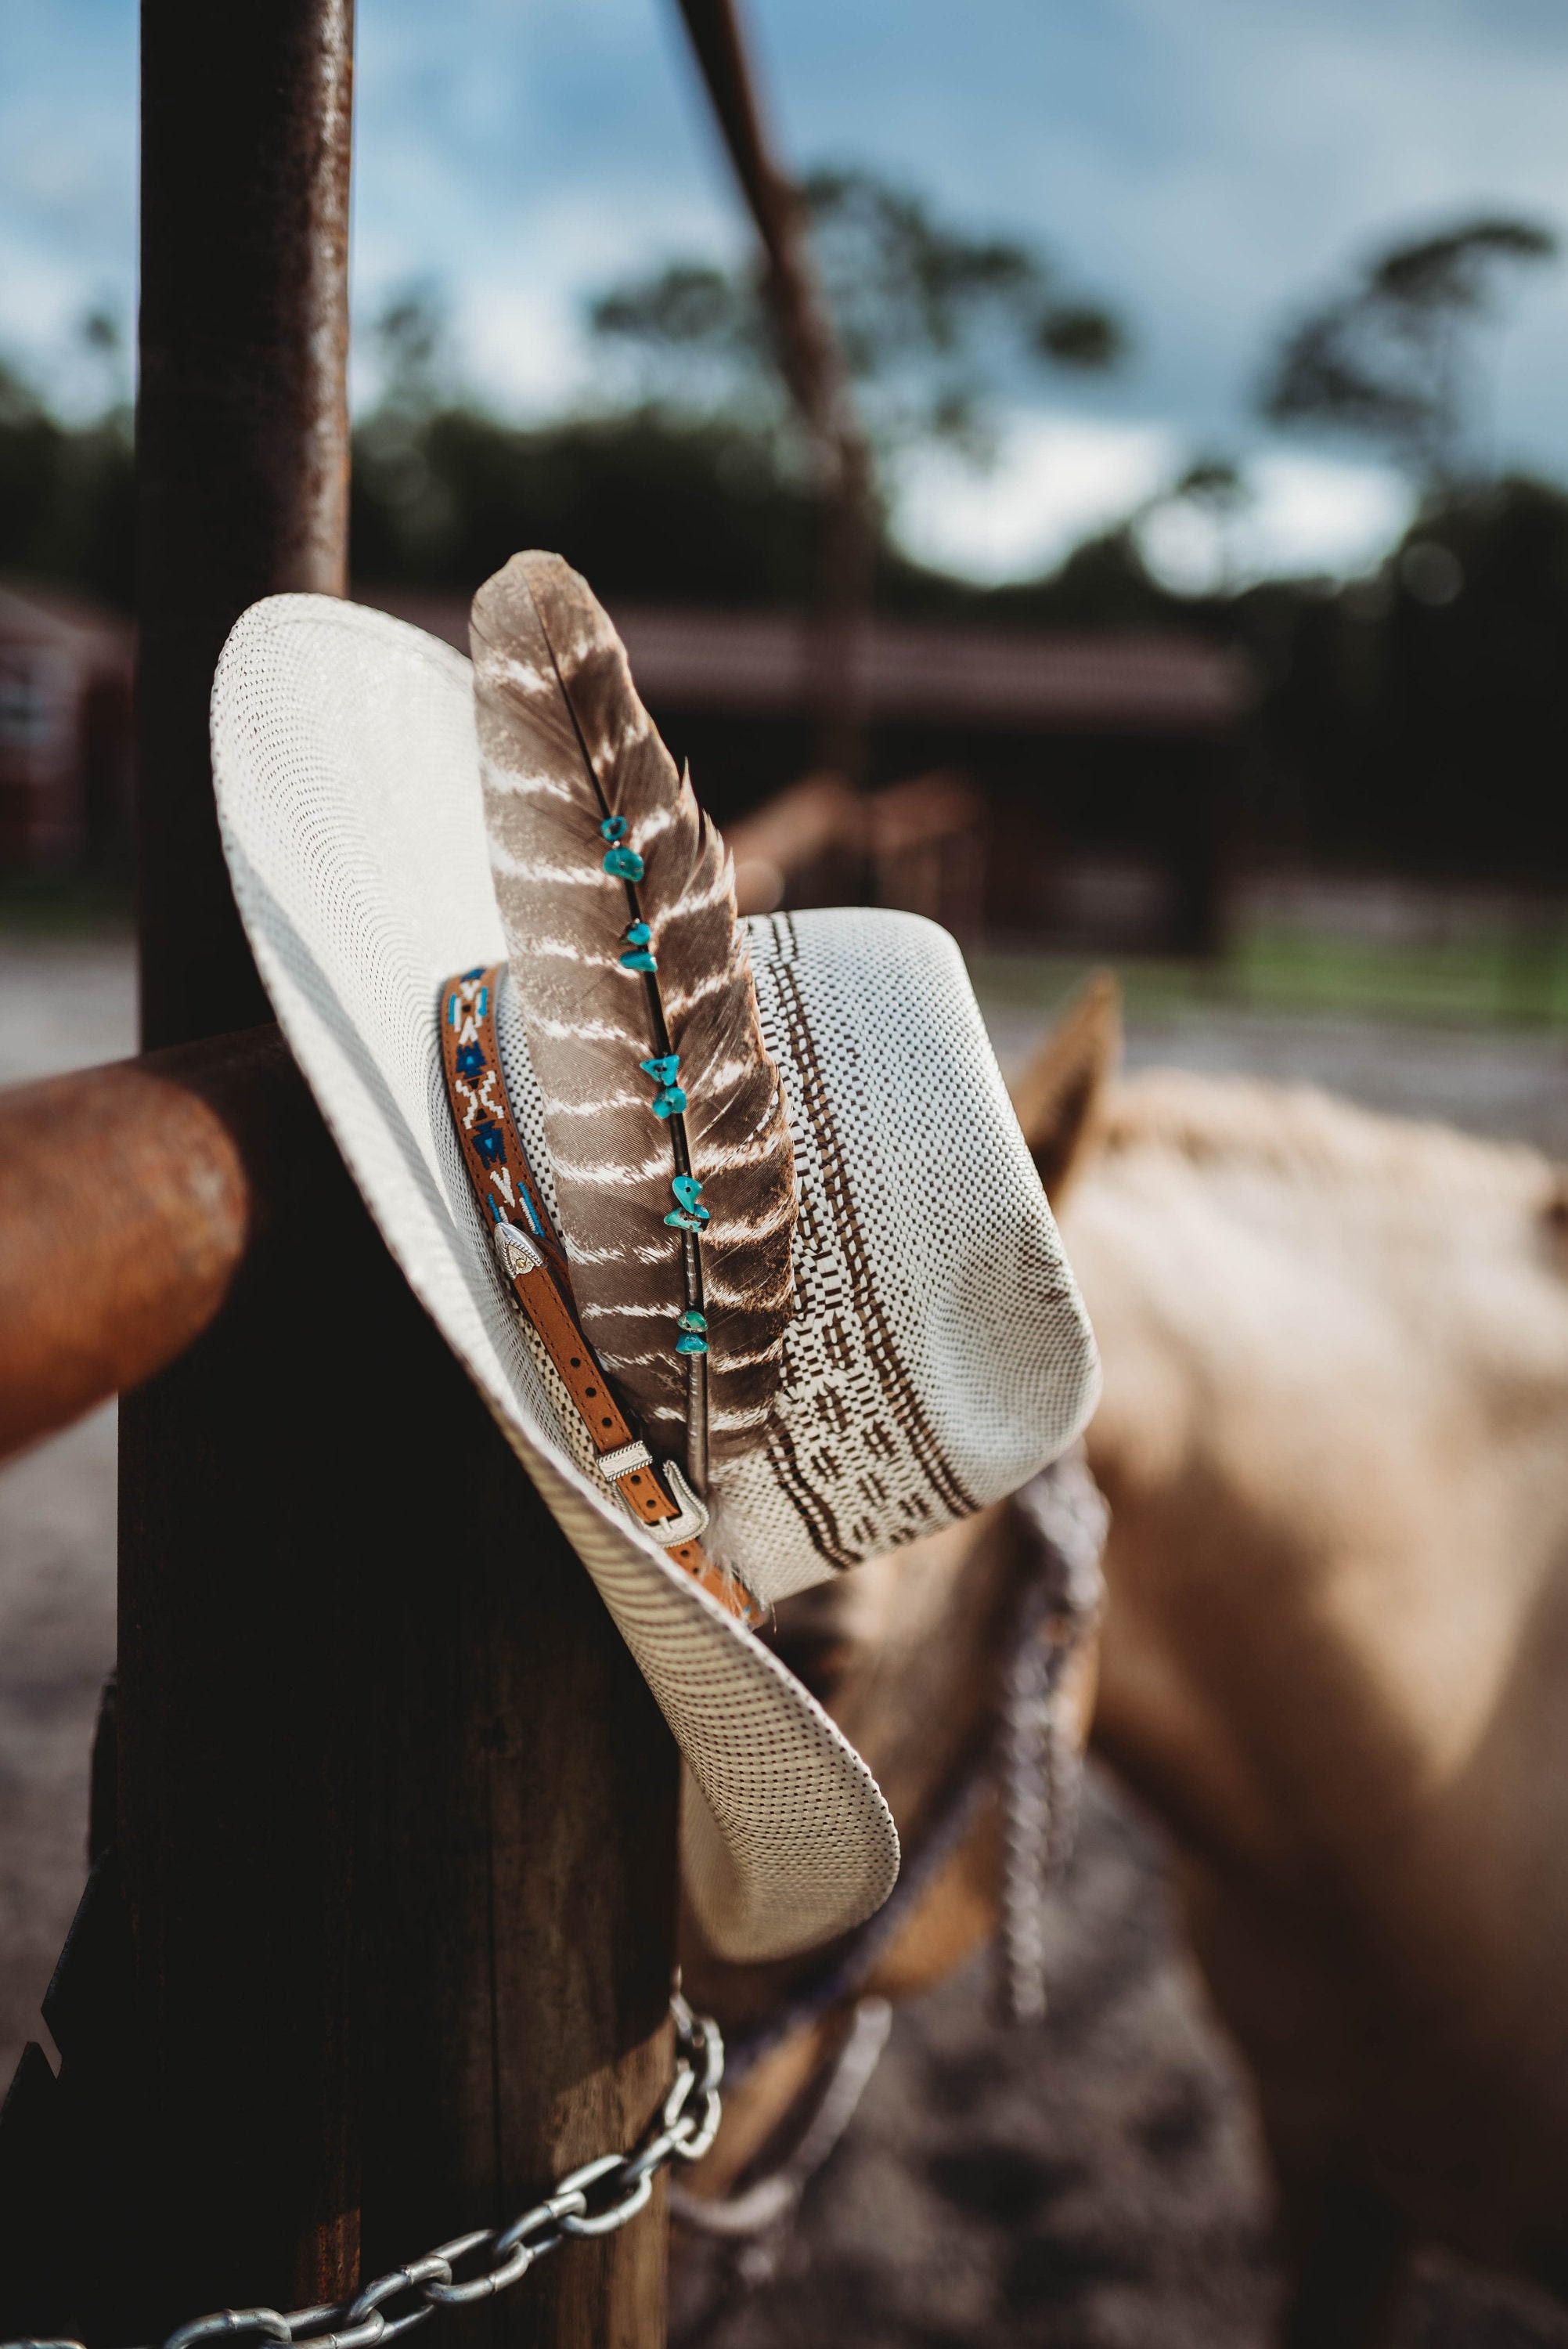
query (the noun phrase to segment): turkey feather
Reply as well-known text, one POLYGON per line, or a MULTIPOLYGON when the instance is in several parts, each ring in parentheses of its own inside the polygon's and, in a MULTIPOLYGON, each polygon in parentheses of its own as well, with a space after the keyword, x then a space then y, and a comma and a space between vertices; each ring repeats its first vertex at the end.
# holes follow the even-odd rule
POLYGON ((574 1298, 600 1361, 656 1445, 684 1449, 694 1483, 704 1488, 707 1465, 758 1447, 769 1433, 789 1309, 796 1193, 791 1144, 779 1073, 762 1046, 746 941, 736 916, 730 857, 639 702, 618 636, 584 582, 556 555, 519 554, 474 598, 470 628, 486 818, 498 903, 536 1076, 574 1298))

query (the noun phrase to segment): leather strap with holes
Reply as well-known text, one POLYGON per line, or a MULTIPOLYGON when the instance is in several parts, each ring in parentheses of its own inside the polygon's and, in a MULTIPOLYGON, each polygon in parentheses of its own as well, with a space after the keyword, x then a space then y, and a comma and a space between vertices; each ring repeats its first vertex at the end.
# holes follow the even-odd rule
MULTIPOLYGON (((603 1473, 633 1515, 654 1533, 687 1514, 667 1466, 655 1462, 617 1400, 580 1327, 563 1250, 543 1204, 508 1102, 495 1031, 496 991, 503 965, 480 967, 450 978, 441 989, 439 1020, 443 1071, 464 1161, 487 1225, 495 1237, 502 1275, 542 1340, 585 1427, 603 1473)), ((676 1543, 663 1542, 667 1555, 733 1615, 752 1621, 758 1611, 736 1578, 710 1561, 695 1535, 676 1543)))

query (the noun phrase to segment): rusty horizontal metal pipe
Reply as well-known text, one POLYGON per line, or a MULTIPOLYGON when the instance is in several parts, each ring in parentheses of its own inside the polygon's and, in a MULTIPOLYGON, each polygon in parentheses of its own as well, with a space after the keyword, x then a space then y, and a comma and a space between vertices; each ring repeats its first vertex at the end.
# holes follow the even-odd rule
POLYGON ((278 1029, 268 1026, 0 1092, 0 1459, 75 1420, 108 1395, 131 1390, 181 1354, 216 1317, 254 1237, 330 1145, 278 1029))

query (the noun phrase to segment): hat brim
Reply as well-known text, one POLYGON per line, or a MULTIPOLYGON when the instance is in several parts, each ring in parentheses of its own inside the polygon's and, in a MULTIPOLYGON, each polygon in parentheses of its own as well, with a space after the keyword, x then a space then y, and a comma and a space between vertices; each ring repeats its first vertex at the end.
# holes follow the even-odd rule
POLYGON ((847 1930, 882 1903, 898 1874, 897 1832, 869 1769, 817 1702, 769 1651, 634 1529, 601 1483, 580 1469, 531 1407, 528 1349, 493 1268, 447 1109, 437 1030, 438 990, 453 971, 505 957, 483 832, 469 663, 408 624, 333 598, 288 595, 256 604, 236 624, 221 657, 212 694, 212 749, 221 827, 239 909, 279 1022, 367 1207, 418 1299, 474 1381, 595 1584, 676 1737, 702 1801, 684 1806, 686 1889, 705 1934, 720 1953, 738 1961, 783 1957, 847 1930))

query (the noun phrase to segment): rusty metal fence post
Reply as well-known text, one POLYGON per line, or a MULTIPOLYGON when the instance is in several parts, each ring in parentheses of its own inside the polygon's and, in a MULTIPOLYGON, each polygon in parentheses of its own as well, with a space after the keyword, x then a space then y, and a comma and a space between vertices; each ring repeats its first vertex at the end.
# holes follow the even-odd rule
MULTIPOLYGON (((0 2326, 74 2329, 112 2349, 220 2307, 329 2300, 455 2233, 511 2218, 575 2162, 634 2141, 669 2075, 677 1775, 676 1747, 585 1575, 386 1254, 274 1030, 211 1046, 224 1081, 205 1106, 232 1137, 216 1159, 252 1200, 247 1253, 209 1328, 122 1404, 119 1701, 97 1782, 99 1861, 46 2010, 65 2060, 58 2085, 31 2059, 0 2148, 0 2326)), ((267 1016, 220 858, 206 755, 206 697, 220 643, 245 605, 280 588, 341 589, 346 574, 346 264, 351 23, 347 0, 144 0, 140 802, 141 940, 146 1040, 178 1043, 267 1016)), ((514 2292, 462 2320, 468 2342, 655 2349, 665 2336, 663 2189, 623 2234, 573 2244, 514 2292)), ((131 1336, 116 1360, 162 1361, 170 1349, 131 1336)), ((181 1053, 176 1081, 202 1096, 205 1061, 181 1053)))
POLYGON ((143 1047, 156 1047, 245 1026, 271 1017, 233 907, 218 838, 208 758, 207 701, 218 652, 235 618, 256 595, 294 589, 341 594, 346 590, 348 430, 346 393, 353 0, 244 0, 208 10, 181 0, 143 0, 138 436, 139 582, 137 788, 143 1047))
POLYGON ((811 448, 817 507, 816 581, 810 628, 810 692, 816 764, 858 786, 865 782, 870 618, 875 552, 872 457, 855 409, 843 355, 811 262, 803 199, 774 159, 735 0, 676 0, 713 110, 762 247, 764 288, 781 367, 811 448))

